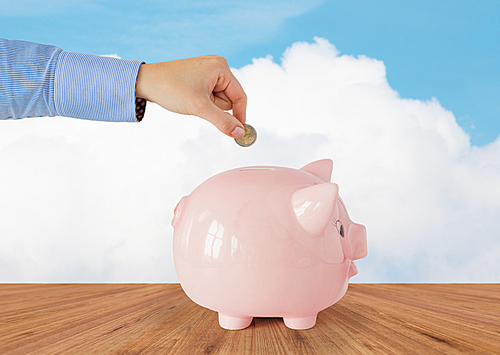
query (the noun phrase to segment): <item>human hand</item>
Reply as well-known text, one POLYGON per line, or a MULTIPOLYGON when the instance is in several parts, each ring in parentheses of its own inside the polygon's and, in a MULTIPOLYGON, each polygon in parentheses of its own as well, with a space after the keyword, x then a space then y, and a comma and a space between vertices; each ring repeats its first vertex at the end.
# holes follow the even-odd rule
POLYGON ((234 138, 241 138, 244 134, 243 124, 246 119, 246 113, 247 97, 240 84, 231 72, 225 59, 218 56, 209 55, 204 56, 151 64, 142 64, 139 70, 136 86, 136 96, 158 104, 168 110, 176 113, 194 115, 205 119, 213 124, 223 133, 234 138), (232 109, 233 115, 224 112, 232 109))

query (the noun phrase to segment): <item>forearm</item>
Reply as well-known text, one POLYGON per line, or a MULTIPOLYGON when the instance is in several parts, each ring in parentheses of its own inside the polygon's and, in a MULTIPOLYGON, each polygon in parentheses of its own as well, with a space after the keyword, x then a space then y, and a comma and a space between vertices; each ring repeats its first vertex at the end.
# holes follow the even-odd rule
POLYGON ((0 119, 15 119, 27 117, 61 116, 104 121, 122 121, 137 122, 135 86, 141 62, 78 53, 66 52, 57 47, 21 41, 12 41, 0 39, 0 119))
POLYGON ((137 122, 135 107, 136 100, 135 89, 138 71, 142 61, 128 60, 62 51, 57 62, 54 86, 55 105, 58 115, 69 117, 103 121, 137 122))

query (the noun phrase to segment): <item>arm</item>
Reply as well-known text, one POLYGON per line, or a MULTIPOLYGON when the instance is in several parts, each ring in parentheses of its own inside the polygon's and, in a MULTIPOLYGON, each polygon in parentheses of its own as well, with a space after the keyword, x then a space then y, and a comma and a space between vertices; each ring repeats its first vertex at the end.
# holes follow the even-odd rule
POLYGON ((0 119, 16 119, 26 117, 53 116, 57 114, 54 104, 54 95, 53 87, 55 70, 57 59, 62 50, 56 46, 40 45, 28 42, 0 39, 0 119))
POLYGON ((247 98, 240 84, 230 71, 227 63, 223 58, 215 56, 205 56, 167 62, 148 64, 139 61, 127 60, 63 51, 57 47, 21 41, 0 40, 0 119, 49 116, 61 116, 106 121, 123 121, 136 122, 141 120, 144 111, 145 99, 156 103, 168 110, 179 113, 199 116, 209 121, 225 134, 236 138, 243 137, 247 98), (142 111, 139 105, 136 113, 136 104, 143 104, 142 111), (233 109, 233 115, 224 112, 233 109))
POLYGON ((123 122, 137 122, 135 87, 139 68, 143 62, 62 51, 57 47, 29 42, 0 39, 0 119, 18 119, 27 117, 62 116, 93 120, 123 122))

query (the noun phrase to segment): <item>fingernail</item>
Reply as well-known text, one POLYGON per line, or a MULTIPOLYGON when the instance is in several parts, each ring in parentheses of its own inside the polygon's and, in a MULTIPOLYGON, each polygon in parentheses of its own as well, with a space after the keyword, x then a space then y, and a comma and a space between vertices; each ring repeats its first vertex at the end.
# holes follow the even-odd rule
POLYGON ((245 132, 241 127, 237 126, 236 127, 231 133, 231 136, 235 138, 240 138, 244 136, 245 132))

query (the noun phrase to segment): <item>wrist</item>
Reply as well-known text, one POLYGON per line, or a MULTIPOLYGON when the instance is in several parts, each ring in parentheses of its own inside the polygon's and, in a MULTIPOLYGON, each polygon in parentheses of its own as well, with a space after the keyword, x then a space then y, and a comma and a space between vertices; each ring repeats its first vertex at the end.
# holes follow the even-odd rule
POLYGON ((148 69, 148 64, 142 64, 139 69, 137 77, 136 86, 136 97, 139 98, 143 98, 149 101, 149 99, 146 92, 147 92, 147 81, 148 73, 147 75, 148 69))

